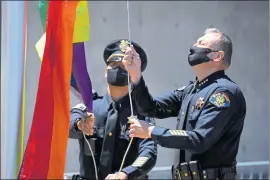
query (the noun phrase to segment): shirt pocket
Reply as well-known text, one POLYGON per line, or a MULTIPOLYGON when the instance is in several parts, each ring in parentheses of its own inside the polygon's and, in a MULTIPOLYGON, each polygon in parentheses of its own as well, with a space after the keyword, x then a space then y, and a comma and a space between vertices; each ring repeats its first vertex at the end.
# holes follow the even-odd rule
POLYGON ((187 130, 193 130, 195 127, 200 115, 201 111, 199 110, 195 110, 195 111, 190 114, 189 114, 187 118, 189 119, 187 119, 188 121, 188 125, 187 123, 188 127, 187 125, 187 130))

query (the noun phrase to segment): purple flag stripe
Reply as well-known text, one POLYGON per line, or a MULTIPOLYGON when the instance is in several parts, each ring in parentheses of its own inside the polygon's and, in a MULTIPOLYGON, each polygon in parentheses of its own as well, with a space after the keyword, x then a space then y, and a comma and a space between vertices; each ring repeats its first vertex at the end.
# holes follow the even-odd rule
POLYGON ((90 78, 87 69, 85 51, 84 42, 79 42, 81 43, 73 43, 73 60, 72 69, 74 78, 76 83, 77 89, 81 95, 83 102, 86 105, 88 112, 92 112, 93 100, 91 79, 90 78))

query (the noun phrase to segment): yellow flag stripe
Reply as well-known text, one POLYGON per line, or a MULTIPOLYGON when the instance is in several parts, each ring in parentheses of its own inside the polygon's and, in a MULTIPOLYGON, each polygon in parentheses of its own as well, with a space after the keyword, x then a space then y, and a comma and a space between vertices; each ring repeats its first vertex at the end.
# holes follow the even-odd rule
POLYGON ((15 177, 17 177, 19 172, 23 157, 24 153, 24 141, 25 117, 25 113, 26 95, 26 63, 27 45, 27 1, 25 1, 24 4, 25 8, 24 9, 25 12, 24 13, 25 18, 24 21, 25 25, 24 23, 24 50, 23 69, 23 76, 22 85, 22 89, 21 112, 21 117, 19 133, 19 140, 17 162, 16 173, 15 177))

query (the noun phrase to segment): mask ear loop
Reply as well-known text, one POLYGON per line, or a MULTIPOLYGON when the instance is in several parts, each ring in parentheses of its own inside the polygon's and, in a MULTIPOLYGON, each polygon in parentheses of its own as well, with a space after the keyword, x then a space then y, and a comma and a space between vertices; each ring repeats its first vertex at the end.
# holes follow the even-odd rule
MULTIPOLYGON (((215 59, 219 57, 220 55, 219 54, 214 56, 213 55, 209 56, 209 54, 213 53, 217 54, 218 52, 222 52, 224 51, 217 50, 213 50, 209 49, 212 50, 206 55, 210 60, 211 61, 215 61, 212 59, 215 59), (214 57, 216 58, 213 58, 214 57)), ((223 57, 222 58, 223 60, 223 57)))

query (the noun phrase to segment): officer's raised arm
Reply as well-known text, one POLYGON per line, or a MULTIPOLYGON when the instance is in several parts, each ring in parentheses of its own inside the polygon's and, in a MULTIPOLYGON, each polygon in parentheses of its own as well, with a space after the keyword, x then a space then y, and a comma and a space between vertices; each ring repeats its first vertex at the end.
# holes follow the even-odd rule
MULTIPOLYGON (((154 127, 150 135, 155 142, 163 147, 171 148, 182 149, 188 150, 193 153, 203 153, 209 149, 214 144, 219 141, 219 140, 229 128, 233 128, 231 126, 237 118, 244 118, 242 117, 237 117, 244 115, 243 111, 245 108, 245 103, 243 103, 243 98, 241 94, 233 94, 227 90, 221 90, 219 89, 211 95, 205 107, 197 121, 194 129, 189 131, 181 130, 171 130, 166 128, 158 127, 154 127)), ((239 120, 238 124, 243 124, 243 122, 239 120)), ((239 133, 242 131, 239 127, 239 133)), ((238 128, 236 125, 234 129, 238 128)))
POLYGON ((132 45, 126 52, 123 61, 122 61, 126 69, 129 71, 132 84, 132 96, 137 107, 139 113, 145 116, 159 118, 159 119, 171 117, 176 117, 181 106, 182 93, 184 88, 170 92, 161 96, 157 98, 153 98, 150 93, 141 74, 142 69, 143 71, 144 60, 147 57, 140 57, 132 45))

